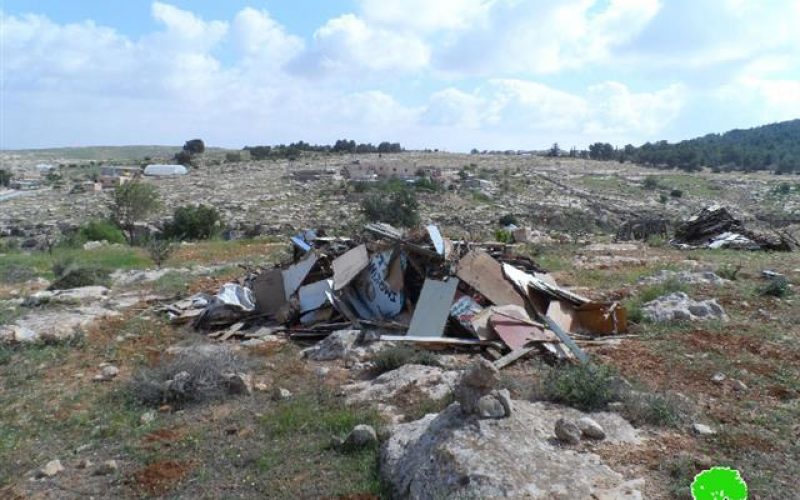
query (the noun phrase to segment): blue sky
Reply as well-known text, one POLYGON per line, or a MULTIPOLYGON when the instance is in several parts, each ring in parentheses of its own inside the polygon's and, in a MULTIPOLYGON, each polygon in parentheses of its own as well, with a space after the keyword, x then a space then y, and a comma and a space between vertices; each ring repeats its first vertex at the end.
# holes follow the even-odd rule
POLYGON ((330 143, 341 137, 373 142, 392 139, 408 147, 452 150, 545 148, 554 142, 582 148, 597 140, 619 145, 664 139, 673 140, 800 117, 800 0, 492 0, 210 1, 5 1, 0 12, 1 78, 0 149, 105 144, 177 144, 196 136, 213 145, 235 147, 296 141, 330 143))

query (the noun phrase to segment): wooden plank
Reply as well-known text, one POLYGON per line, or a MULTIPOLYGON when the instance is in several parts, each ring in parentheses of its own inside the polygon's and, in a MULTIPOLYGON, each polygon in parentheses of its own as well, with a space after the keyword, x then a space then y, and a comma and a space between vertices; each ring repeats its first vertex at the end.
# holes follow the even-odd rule
POLYGON ((334 284, 333 289, 336 291, 340 290, 346 286, 363 270, 368 266, 369 262, 366 246, 362 244, 346 252, 333 260, 332 265, 334 275, 333 278, 334 284))
POLYGON ((253 288, 256 304, 256 311, 260 314, 266 314, 273 315, 279 311, 286 302, 284 287, 283 275, 281 270, 276 268, 269 270, 263 272, 254 279, 253 284, 253 288))
POLYGON ((426 344, 458 345, 469 346, 477 346, 489 344, 487 342, 476 339, 472 339, 449 337, 418 337, 410 336, 388 335, 381 335, 379 340, 405 342, 414 342, 426 344))
POLYGON ((494 362, 494 364, 497 369, 501 369, 509 365, 533 351, 537 347, 533 346, 529 346, 516 349, 499 359, 494 362))
POLYGON ((282 271, 284 288, 285 301, 289 301, 292 296, 302 283, 318 259, 314 252, 309 252, 303 259, 282 271))
POLYGON ((486 253, 478 251, 471 251, 459 261, 456 275, 496 305, 506 305, 511 304, 525 307, 525 301, 509 282, 504 277, 501 264, 486 253))
POLYGON ((441 337, 446 323, 459 281, 455 278, 451 278, 447 281, 439 281, 431 279, 425 279, 408 331, 408 336, 441 337))
POLYGON ((574 307, 567 303, 559 300, 552 300, 549 305, 546 316, 559 325, 561 329, 567 332, 576 332, 579 324, 574 307))

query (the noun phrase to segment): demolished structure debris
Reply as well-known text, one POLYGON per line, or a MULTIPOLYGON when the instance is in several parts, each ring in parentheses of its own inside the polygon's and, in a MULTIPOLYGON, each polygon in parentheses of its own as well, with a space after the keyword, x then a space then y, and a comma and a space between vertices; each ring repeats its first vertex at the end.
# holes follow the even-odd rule
POLYGON ((173 323, 191 322, 194 327, 221 341, 233 337, 251 340, 262 330, 272 335, 282 333, 295 340, 320 340, 340 330, 354 329, 363 332, 360 338, 409 343, 423 347, 481 349, 490 348, 500 368, 535 351, 557 360, 588 362, 586 355, 571 336, 620 335, 627 327, 624 308, 618 303, 598 303, 560 286, 546 271, 526 256, 512 254, 504 246, 449 240, 433 225, 404 232, 385 223, 368 224, 362 233, 346 238, 320 236, 314 231, 303 231, 290 239, 294 252, 291 259, 272 268, 252 271, 238 283, 225 283, 215 296, 200 294, 166 308, 173 323))

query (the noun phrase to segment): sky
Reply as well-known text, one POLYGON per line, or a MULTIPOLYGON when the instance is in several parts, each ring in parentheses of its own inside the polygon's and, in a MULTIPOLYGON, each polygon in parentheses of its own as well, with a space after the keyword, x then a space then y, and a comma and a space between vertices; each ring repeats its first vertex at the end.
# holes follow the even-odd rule
POLYGON ((233 147, 303 141, 328 145, 343 137, 361 142, 399 141, 405 148, 468 151, 472 149, 544 149, 555 143, 566 149, 603 141, 619 146, 666 139, 672 141, 800 117, 800 0, 345 0, 245 0, 213 1, 3 0, 0 4, 0 149, 98 145, 179 144, 196 136, 212 146, 233 147))

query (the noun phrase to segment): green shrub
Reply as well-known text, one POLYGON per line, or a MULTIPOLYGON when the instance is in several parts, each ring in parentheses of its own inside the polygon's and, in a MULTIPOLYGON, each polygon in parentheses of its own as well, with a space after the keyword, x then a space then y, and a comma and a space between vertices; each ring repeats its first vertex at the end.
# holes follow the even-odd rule
POLYGON ((221 217, 218 211, 213 207, 200 204, 196 206, 189 205, 176 208, 174 212, 172 221, 165 226, 164 234, 167 239, 180 240, 196 240, 209 239, 216 235, 221 229, 221 217))
POLYGON ((511 232, 501 229, 494 232, 495 240, 499 242, 508 244, 513 241, 513 236, 511 232))
POLYGON ((670 278, 659 284, 652 285, 645 288, 639 293, 639 298, 642 304, 649 302, 659 297, 676 292, 687 292, 687 285, 674 278, 670 278))
POLYGON ((239 162, 242 161, 242 154, 239 152, 227 152, 225 156, 225 161, 231 163, 239 162))
POLYGON ((781 298, 786 297, 791 294, 791 287, 787 279, 781 275, 770 279, 768 283, 759 290, 761 295, 781 298))
POLYGON ((670 196, 674 198, 681 198, 683 195, 683 191, 679 189, 672 189, 670 192, 670 196))
POLYGON ((68 289, 87 286, 102 285, 104 286, 108 284, 109 270, 98 266, 88 265, 82 265, 75 263, 73 259, 65 259, 57 260, 52 267, 52 271, 56 278, 50 286, 50 290, 68 289))
POLYGON ((373 360, 374 364, 374 372, 381 374, 398 368, 407 364, 415 364, 431 366, 439 366, 437 356, 428 351, 422 350, 417 350, 407 346, 400 345, 386 348, 378 352, 373 360))
POLYGON ((505 214, 499 218, 499 224, 503 226, 513 225, 517 225, 518 221, 515 215, 511 214, 505 214))
POLYGON ((643 181, 642 185, 644 189, 650 190, 654 190, 658 188, 659 186, 659 182, 656 176, 647 176, 643 181))
POLYGON ((0 186, 4 186, 5 187, 9 186, 12 176, 12 175, 9 171, 4 169, 0 169, 0 186))
POLYGON ((176 248, 175 244, 172 241, 163 239, 156 239, 154 238, 147 242, 147 250, 150 257, 159 269, 162 265, 162 264, 167 261, 176 248))
POLYGON ((550 371, 543 381, 542 393, 543 399, 563 404, 585 411, 599 410, 605 408, 608 403, 620 399, 620 390, 613 369, 607 366, 585 364, 587 365, 568 365, 555 368, 550 371))
POLYGON ((418 225, 420 220, 418 210, 418 205, 415 194, 410 188, 403 188, 402 190, 386 195, 370 195, 363 200, 361 206, 362 212, 369 221, 374 222, 382 222, 405 227, 412 227, 418 225))
POLYGON ((106 241, 110 243, 125 243, 125 237, 121 230, 113 224, 105 220, 92 220, 82 226, 79 230, 80 239, 84 241, 106 241))
POLYGON ((737 280, 738 274, 743 266, 739 265, 734 266, 729 264, 724 264, 716 269, 716 274, 721 277, 729 280, 733 281, 737 280))
POLYGON ((623 398, 625 418, 633 424, 639 426, 645 424, 666 427, 678 427, 685 421, 685 413, 682 409, 683 404, 676 396, 668 394, 633 392, 628 392, 623 398))
POLYGON ((668 200, 667 194, 661 193, 659 197, 659 202, 663 204, 665 204, 668 200))

